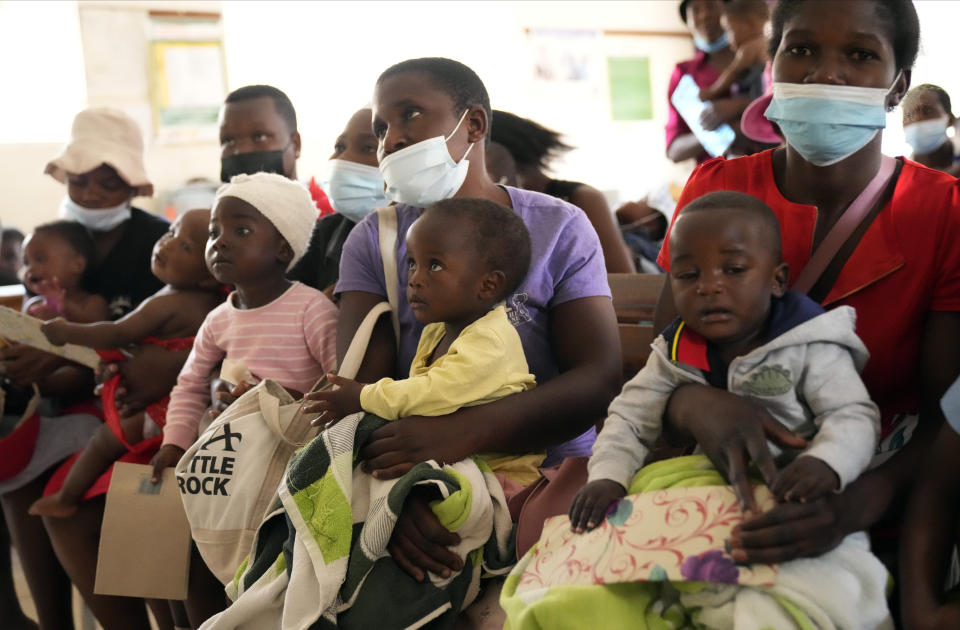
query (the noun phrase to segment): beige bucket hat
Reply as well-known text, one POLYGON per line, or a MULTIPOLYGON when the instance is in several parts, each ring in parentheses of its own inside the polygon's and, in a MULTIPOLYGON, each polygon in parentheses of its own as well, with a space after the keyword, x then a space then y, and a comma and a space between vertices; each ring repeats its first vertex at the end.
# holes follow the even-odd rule
POLYGON ((86 173, 105 163, 114 169, 124 181, 135 189, 137 196, 153 196, 153 184, 148 180, 143 163, 143 139, 137 123, 125 113, 114 108, 98 107, 85 109, 76 115, 72 128, 70 141, 56 158, 47 163, 44 172, 62 183, 67 183, 67 173, 79 174, 86 173))

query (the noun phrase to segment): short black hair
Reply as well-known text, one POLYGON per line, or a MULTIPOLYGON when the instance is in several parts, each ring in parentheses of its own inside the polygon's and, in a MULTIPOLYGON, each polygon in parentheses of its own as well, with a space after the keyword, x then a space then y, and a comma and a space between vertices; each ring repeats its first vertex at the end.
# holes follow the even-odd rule
MULTIPOLYGON (((912 0, 873 0, 878 15, 887 27, 894 53, 897 70, 910 70, 913 66, 919 51, 920 31, 919 20, 912 0)), ((793 17, 799 8, 807 0, 778 0, 772 16, 772 32, 769 44, 769 58, 774 58, 781 42, 786 22, 793 17)), ((827 14, 823 19, 830 19, 827 14)))
POLYGON ((502 110, 493 110, 490 140, 504 146, 519 166, 534 166, 547 169, 551 160, 559 153, 573 149, 561 140, 561 134, 545 127, 534 121, 502 110))
POLYGON ((780 226, 777 217, 769 206, 758 198, 741 192, 729 191, 714 191, 697 198, 686 205, 682 210, 681 215, 712 210, 733 210, 747 212, 760 222, 767 233, 763 240, 764 244, 769 246, 777 262, 782 262, 782 246, 780 226))
MULTIPOLYGON (((687 19, 687 9, 688 5, 692 0, 681 0, 679 7, 679 13, 682 20, 686 25, 687 19)), ((724 4, 730 0, 721 0, 724 4)))
POLYGON ((950 96, 942 87, 932 84, 921 84, 909 90, 904 98, 904 103, 913 96, 915 96, 920 93, 927 92, 933 93, 940 103, 948 115, 953 116, 950 96))
POLYGON ((0 234, 0 238, 4 241, 10 240, 19 242, 23 241, 25 237, 23 233, 19 230, 15 228, 3 228, 0 234))
POLYGON ((426 57, 402 61, 388 68, 378 78, 376 83, 377 87, 386 79, 399 74, 416 73, 427 75, 432 83, 452 99, 459 114, 472 107, 481 106, 487 114, 488 132, 492 121, 492 113, 488 92, 478 75, 470 68, 464 64, 451 59, 439 57, 426 57))
POLYGON ((473 244, 476 255, 485 263, 490 271, 498 270, 504 273, 505 281, 501 295, 497 296, 498 301, 504 299, 515 291, 526 277, 531 261, 531 239, 524 221, 511 209, 490 200, 467 198, 450 198, 432 204, 425 209, 421 217, 434 214, 445 220, 462 221, 468 224, 469 239, 473 244))
POLYGON ((276 111, 287 124, 291 132, 297 132, 297 119, 294 107, 288 96, 278 88, 268 85, 249 85, 237 89, 228 94, 224 103, 235 103, 262 98, 269 98, 273 101, 276 111))
POLYGON ((86 290, 90 290, 90 279, 96 259, 96 248, 94 240, 89 230, 77 221, 59 220, 54 222, 44 223, 34 228, 33 234, 48 234, 60 239, 65 243, 86 261, 84 271, 81 277, 81 286, 86 290))
POLYGON ((769 6, 765 0, 729 0, 724 4, 723 13, 728 16, 745 17, 755 17, 765 19, 769 18, 769 6))

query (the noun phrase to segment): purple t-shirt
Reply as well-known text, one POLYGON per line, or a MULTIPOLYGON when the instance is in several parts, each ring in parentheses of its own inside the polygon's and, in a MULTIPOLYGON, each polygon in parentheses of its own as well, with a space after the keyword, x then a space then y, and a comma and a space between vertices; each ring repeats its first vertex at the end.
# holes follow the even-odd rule
MULTIPOLYGON (((515 211, 524 221, 531 235, 532 251, 530 270, 520 287, 506 301, 507 312, 521 339, 528 364, 538 383, 544 383, 559 372, 552 350, 549 329, 549 310, 559 304, 580 298, 611 295, 604 260, 596 232, 582 210, 562 200, 542 194, 505 186, 515 211)), ((361 291, 386 296, 383 267, 379 248, 377 214, 371 213, 353 229, 344 244, 336 292, 361 291)), ((395 206, 398 216, 397 270, 399 279, 399 299, 400 345, 395 377, 407 378, 423 326, 415 318, 406 299, 407 273, 405 235, 423 209, 402 204, 395 206)), ((549 451, 547 465, 559 462, 563 457, 588 454, 596 433, 591 429, 582 435, 549 451)))

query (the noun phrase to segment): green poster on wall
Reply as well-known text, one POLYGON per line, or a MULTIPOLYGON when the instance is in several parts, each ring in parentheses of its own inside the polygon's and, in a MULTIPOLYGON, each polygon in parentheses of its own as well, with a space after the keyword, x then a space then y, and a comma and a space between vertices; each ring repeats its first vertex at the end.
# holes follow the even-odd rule
POLYGON ((649 57, 608 57, 607 62, 612 120, 649 120, 653 118, 650 79, 650 70, 649 57))

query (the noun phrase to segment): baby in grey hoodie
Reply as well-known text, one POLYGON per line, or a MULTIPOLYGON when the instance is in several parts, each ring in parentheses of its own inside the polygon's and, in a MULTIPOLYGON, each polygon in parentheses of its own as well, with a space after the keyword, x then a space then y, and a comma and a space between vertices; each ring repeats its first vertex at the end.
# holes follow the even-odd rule
POLYGON ((757 402, 788 428, 808 441, 808 447, 800 453, 781 453, 772 442, 769 446, 783 468, 771 490, 784 501, 808 501, 845 487, 868 467, 879 437, 879 413, 859 376, 869 354, 855 332, 855 311, 846 305, 827 312, 805 295, 786 290, 789 270, 782 260, 779 223, 770 208, 754 197, 737 192, 714 192, 689 203, 676 220, 670 235, 670 284, 679 316, 653 343, 649 361, 612 402, 588 466, 588 483, 571 503, 570 516, 573 531, 590 530, 600 524, 610 504, 622 497, 661 433, 663 415, 671 393, 682 384, 699 383, 723 388, 757 402))

